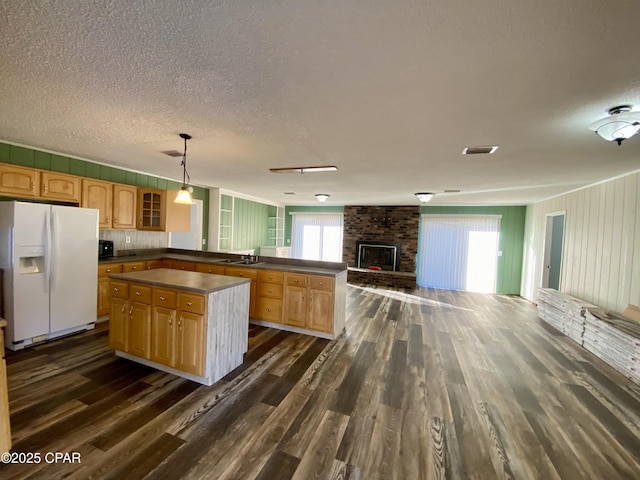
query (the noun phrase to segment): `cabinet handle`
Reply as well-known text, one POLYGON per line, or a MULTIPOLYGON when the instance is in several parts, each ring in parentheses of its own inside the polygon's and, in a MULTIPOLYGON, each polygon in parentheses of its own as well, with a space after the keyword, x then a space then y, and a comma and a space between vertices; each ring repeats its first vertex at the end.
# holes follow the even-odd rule
POLYGON ((141 294, 142 293, 138 291, 134 293, 136 293, 136 296, 140 296, 141 294))
POLYGON ((163 301, 165 300, 165 297, 164 296, 160 296, 160 300, 163 301))
POLYGON ((272 280, 273 278, 270 274, 268 277, 269 280, 272 280))
POLYGON ((169 318, 169 326, 172 327, 172 318, 169 318))
POLYGON ((212 273, 212 270, 210 269, 208 269, 208 273, 212 273))
POLYGON ((133 270, 137 270, 137 266, 133 266, 132 269, 133 270))
POLYGON ((107 273, 111 273, 111 269, 107 269, 106 273, 107 271, 107 273))
POLYGON ((319 285, 322 286, 323 286, 323 282, 319 282, 319 285))
POLYGON ((182 318, 181 316, 178 322, 179 329, 182 330, 182 318))
POLYGON ((300 280, 296 279, 295 278, 294 283, 299 283, 299 281, 300 280))
POLYGON ((132 305, 129 311, 130 316, 131 315, 134 307, 132 305))
POLYGON ((126 307, 123 303, 121 314, 122 312, 124 315, 126 307))
POLYGON ((43 190, 46 194, 47 191, 47 187, 46 184, 44 185, 43 186, 43 190))
POLYGON ((272 293, 272 290, 270 289, 269 288, 268 293, 272 293))
POLYGON ((187 302, 187 306, 192 306, 192 302, 187 302))
POLYGON ((34 183, 31 181, 30 180, 31 190, 33 192, 35 192, 35 183, 34 183))
POLYGON ((271 312, 271 308, 267 308, 267 311, 270 312, 271 312))
POLYGON ((115 218, 114 221, 115 224, 118 224, 119 223, 117 218, 115 218))
POLYGON ((185 270, 185 267, 183 266, 182 265, 181 270, 185 270))
POLYGON ((114 287, 114 292, 117 292, 115 293, 119 292, 119 288, 118 287, 114 287))

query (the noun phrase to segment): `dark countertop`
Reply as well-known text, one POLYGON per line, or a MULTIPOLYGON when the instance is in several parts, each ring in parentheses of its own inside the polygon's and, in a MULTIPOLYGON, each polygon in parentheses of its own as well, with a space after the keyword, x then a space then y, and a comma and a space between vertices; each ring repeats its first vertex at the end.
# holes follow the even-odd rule
POLYGON ((220 290, 237 286, 243 284, 249 283, 250 279, 235 277, 163 268, 159 269, 147 270, 134 272, 114 274, 109 275, 109 278, 151 285, 152 286, 169 288, 205 294, 220 290))
POLYGON ((231 263, 220 262, 225 259, 241 260, 242 255, 229 254, 214 252, 202 252, 167 248, 166 249, 133 250, 125 252, 119 250, 118 255, 107 259, 100 259, 99 264, 119 263, 143 261, 150 261, 164 258, 168 259, 206 263, 230 267, 249 268, 261 270, 270 270, 286 272, 324 275, 329 276, 335 276, 347 270, 347 265, 343 263, 325 262, 261 256, 258 263, 253 264, 231 263))

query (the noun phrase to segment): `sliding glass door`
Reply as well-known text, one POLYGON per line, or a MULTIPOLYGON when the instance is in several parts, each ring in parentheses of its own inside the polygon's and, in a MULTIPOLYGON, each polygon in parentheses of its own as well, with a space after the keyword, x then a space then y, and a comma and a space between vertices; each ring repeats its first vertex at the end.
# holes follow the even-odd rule
POLYGON ((342 262, 342 249, 343 215, 334 213, 294 213, 292 225, 292 258, 338 262, 342 262))
POLYGON ((422 215, 421 220, 419 259, 417 282, 419 286, 426 287, 487 293, 494 293, 496 286, 497 263, 500 226, 500 216, 468 215, 422 215))

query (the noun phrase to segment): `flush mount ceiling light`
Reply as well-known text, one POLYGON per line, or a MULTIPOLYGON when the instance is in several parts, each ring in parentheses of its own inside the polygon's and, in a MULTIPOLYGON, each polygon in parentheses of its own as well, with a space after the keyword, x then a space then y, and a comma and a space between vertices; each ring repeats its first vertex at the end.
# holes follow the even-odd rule
POLYGON ((296 167, 274 168, 270 168, 270 171, 274 173, 297 173, 304 174, 302 173, 320 172, 337 171, 337 166, 311 166, 309 167, 296 167))
POLYGON ((589 128, 594 131, 599 136, 608 141, 614 141, 621 145, 622 141, 636 135, 640 130, 640 112, 636 111, 632 111, 630 105, 621 105, 608 110, 609 116, 603 118, 591 124, 589 128))
POLYGON ((433 198, 435 194, 433 193, 425 192, 421 192, 419 193, 415 193, 416 196, 421 202, 426 203, 428 202, 433 198))
POLYGON ((492 154, 500 147, 496 145, 494 146, 485 146, 469 147, 465 147, 461 153, 467 155, 482 154, 492 154))
POLYGON ((315 196, 320 203, 325 203, 330 196, 327 194, 316 194, 315 196))
POLYGON ((190 180, 190 177, 187 171, 186 163, 187 145, 187 140, 192 138, 189 134, 183 133, 178 134, 184 141, 184 149, 183 158, 181 164, 183 168, 183 181, 182 186, 174 202, 180 204, 192 204, 192 199, 188 184, 190 180))

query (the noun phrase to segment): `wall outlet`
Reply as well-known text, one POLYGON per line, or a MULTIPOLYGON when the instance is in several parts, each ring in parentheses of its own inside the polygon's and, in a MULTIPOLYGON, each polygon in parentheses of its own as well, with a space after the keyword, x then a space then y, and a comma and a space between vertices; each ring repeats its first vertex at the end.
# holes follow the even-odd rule
POLYGON ((131 237, 129 236, 125 236, 125 243, 128 244, 130 243, 131 239, 131 237))

